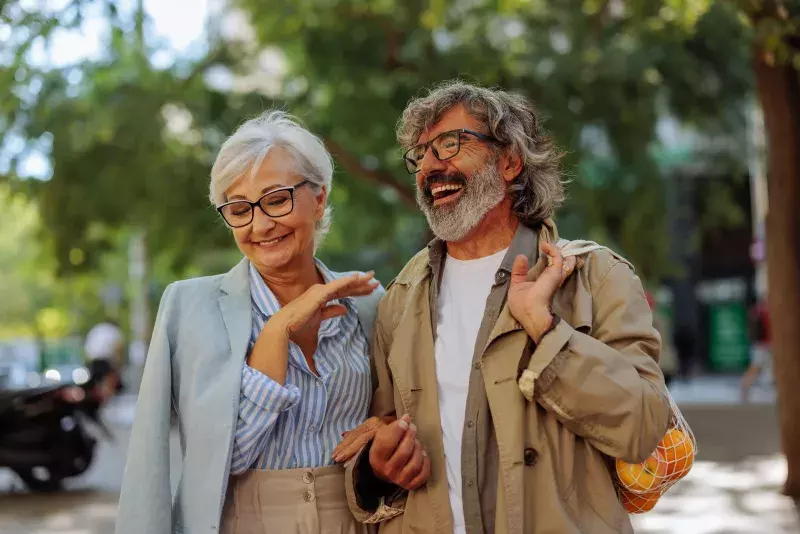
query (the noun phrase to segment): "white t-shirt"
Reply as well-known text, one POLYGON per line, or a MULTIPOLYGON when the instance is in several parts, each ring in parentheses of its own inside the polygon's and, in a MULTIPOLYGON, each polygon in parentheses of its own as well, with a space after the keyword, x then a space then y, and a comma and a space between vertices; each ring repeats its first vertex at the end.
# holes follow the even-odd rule
POLYGON ((442 432, 451 507, 454 519, 454 534, 466 534, 463 506, 461 468, 462 436, 465 414, 470 372, 477 335, 483 318, 487 299, 495 280, 495 275, 507 251, 503 250, 490 256, 473 260, 463 261, 447 256, 444 265, 437 305, 438 314, 435 349, 435 359, 442 432))
POLYGON ((104 322, 96 325, 88 332, 85 342, 84 349, 87 359, 92 361, 97 360, 113 358, 117 349, 123 342, 123 333, 121 329, 113 324, 104 322))

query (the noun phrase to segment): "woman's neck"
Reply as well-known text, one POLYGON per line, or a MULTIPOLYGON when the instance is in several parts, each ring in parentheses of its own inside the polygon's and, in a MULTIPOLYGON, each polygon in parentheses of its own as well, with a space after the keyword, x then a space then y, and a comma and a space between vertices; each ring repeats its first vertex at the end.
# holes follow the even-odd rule
POLYGON ((324 279, 318 271, 313 256, 311 256, 293 264, 288 265, 277 271, 273 271, 257 267, 262 278, 281 305, 285 305, 301 295, 313 285, 319 283, 324 283, 324 279))

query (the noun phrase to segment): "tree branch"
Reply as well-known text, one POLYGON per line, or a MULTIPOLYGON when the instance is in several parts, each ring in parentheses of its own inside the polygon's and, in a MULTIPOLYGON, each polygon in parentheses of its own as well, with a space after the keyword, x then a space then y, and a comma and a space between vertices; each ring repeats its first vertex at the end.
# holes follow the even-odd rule
POLYGON ((400 181, 395 178, 391 173, 383 171, 370 169, 365 168, 360 162, 357 156, 353 154, 332 138, 327 137, 324 142, 330 149, 332 154, 347 172, 378 185, 383 187, 387 187, 395 191, 402 202, 409 207, 416 208, 416 200, 410 188, 400 181))

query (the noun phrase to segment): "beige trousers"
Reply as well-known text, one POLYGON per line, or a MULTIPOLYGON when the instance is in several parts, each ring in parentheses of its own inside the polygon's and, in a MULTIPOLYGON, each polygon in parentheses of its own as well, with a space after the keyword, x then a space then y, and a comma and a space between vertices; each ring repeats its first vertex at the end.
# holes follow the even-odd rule
POLYGON ((338 465, 321 468, 276 470, 249 470, 241 475, 231 477, 222 514, 221 534, 366 534, 370 532, 351 515, 346 498, 343 466, 338 465))

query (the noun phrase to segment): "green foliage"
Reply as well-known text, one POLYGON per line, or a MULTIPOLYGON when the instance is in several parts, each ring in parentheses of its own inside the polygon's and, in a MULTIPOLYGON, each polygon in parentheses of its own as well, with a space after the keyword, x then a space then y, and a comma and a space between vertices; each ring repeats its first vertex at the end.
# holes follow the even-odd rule
MULTIPOLYGON (((132 231, 144 228, 150 249, 154 299, 169 279, 224 271, 238 256, 230 236, 207 201, 208 172, 221 142, 239 123, 269 107, 285 107, 324 138, 338 165, 332 192, 335 225, 320 254, 335 269, 375 269, 386 283, 428 238, 425 222, 414 205, 412 177, 404 171, 394 136, 395 123, 409 99, 439 82, 457 77, 526 94, 536 102, 558 144, 568 150, 564 169, 571 182, 568 202, 557 219, 566 238, 586 237, 607 243, 632 260, 646 279, 654 281, 669 272, 664 201, 672 173, 687 163, 704 163, 704 173, 738 176, 744 174, 744 104, 752 89, 750 46, 754 37, 771 44, 777 59, 793 60, 791 38, 797 31, 797 15, 761 16, 752 1, 668 0, 607 1, 603 0, 474 0, 469 2, 374 0, 236 0, 255 28, 255 44, 214 43, 205 57, 155 69, 149 60, 154 51, 109 2, 73 0, 58 12, 24 10, 25 1, 0 1, 0 32, 11 31, 0 54, 0 132, 7 145, 22 139, 26 148, 10 162, 4 180, 36 201, 40 221, 15 238, 43 243, 41 273, 55 268, 75 288, 70 297, 48 297, 64 303, 80 295, 97 303, 104 282, 127 282, 125 241, 132 231), (58 29, 79 27, 87 9, 102 7, 111 29, 107 48, 100 58, 56 69, 33 64, 30 53, 58 29), (254 60, 268 46, 286 61, 286 73, 272 82, 279 90, 242 92, 215 90, 206 84, 207 68, 224 64, 236 74, 252 74, 254 60), (713 142, 706 148, 665 145, 657 134, 658 118, 669 114, 713 142), (53 174, 45 181, 20 179, 22 157, 32 148, 47 154, 53 174)), ((741 215, 730 209, 729 194, 722 185, 704 205, 703 225, 742 224, 741 215)), ((25 262, 8 254, 3 261, 25 262)))
POLYGON ((53 280, 44 265, 39 265, 42 259, 42 245, 36 240, 39 221, 35 206, 23 196, 12 194, 7 186, 0 185, 0 265, 0 319, 1 331, 7 335, 16 334, 30 334, 36 321, 36 310, 46 302, 53 285, 53 280))
MULTIPOLYGON (((215 102, 215 94, 206 88, 201 77, 206 64, 176 66, 162 71, 154 68, 143 58, 147 53, 134 37, 124 36, 121 28, 113 25, 111 44, 104 58, 60 69, 38 70, 29 66, 23 53, 32 40, 46 38, 46 33, 20 44, 14 63, 1 69, 2 90, 18 96, 4 103, 0 120, 6 131, 25 139, 29 146, 46 145, 53 174, 45 183, 15 183, 37 196, 45 234, 52 236, 61 272, 96 270, 103 251, 109 248, 101 228, 143 227, 156 254, 171 249, 176 269, 186 266, 194 257, 195 252, 229 245, 228 234, 217 221, 206 195, 209 166, 223 133, 216 128, 215 121, 225 122, 227 112, 215 102)), ((22 17, 33 31, 46 32, 52 20, 42 14, 38 20, 29 14, 22 17)), ((10 14, 7 23, 19 25, 10 14)), ((15 12, 11 3, 3 13, 15 12)))
MULTIPOLYGON (((727 132, 745 130, 741 112, 752 83, 748 62, 748 30, 732 7, 708 2, 625 2, 626 9, 616 13, 608 1, 566 0, 557 3, 533 1, 420 2, 338 0, 271 1, 239 0, 239 4, 250 16, 260 44, 284 49, 289 68, 283 91, 291 109, 304 115, 313 130, 321 133, 333 146, 358 155, 363 169, 354 168, 339 180, 350 184, 366 166, 369 178, 379 177, 384 190, 409 199, 411 185, 401 166, 392 130, 408 99, 441 81, 457 77, 526 94, 536 102, 558 142, 569 151, 565 167, 572 182, 569 201, 559 217, 569 237, 595 236, 629 256, 646 276, 656 279, 665 273, 667 251, 664 215, 664 176, 653 155, 658 117, 667 111, 701 130, 728 137, 735 153, 743 141, 727 132), (597 147, 597 137, 608 144, 608 155, 597 147), (587 127, 600 134, 587 141, 587 127)), ((383 227, 388 200, 373 184, 372 201, 357 204, 366 219, 383 227)), ((733 159, 733 166, 714 172, 742 171, 743 161, 733 159)), ((398 211, 386 224, 405 219, 406 210, 398 211)), ((395 208, 405 208, 397 198, 395 208)))

